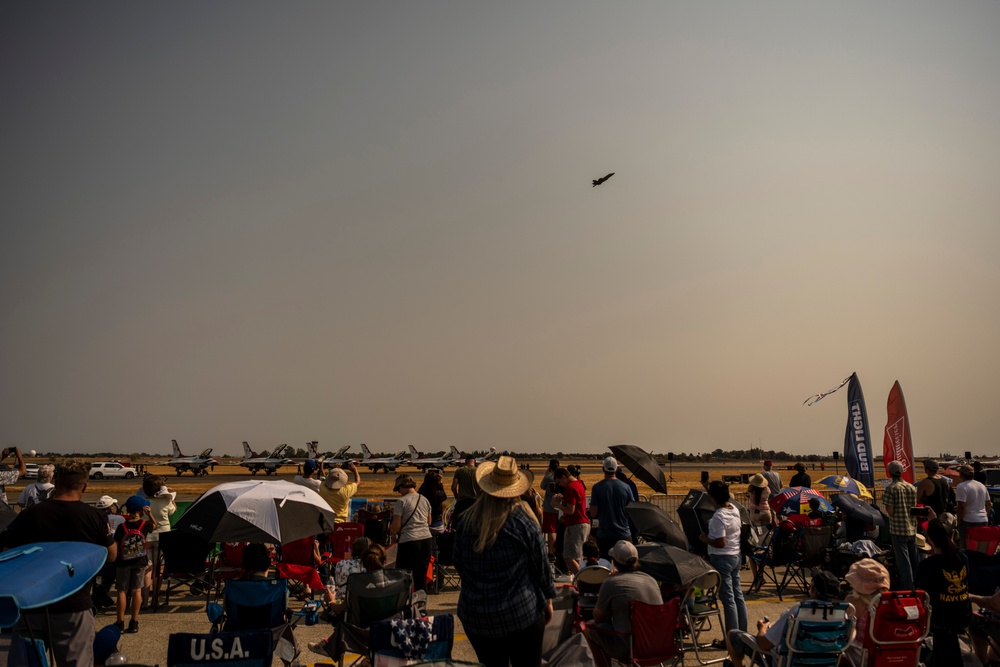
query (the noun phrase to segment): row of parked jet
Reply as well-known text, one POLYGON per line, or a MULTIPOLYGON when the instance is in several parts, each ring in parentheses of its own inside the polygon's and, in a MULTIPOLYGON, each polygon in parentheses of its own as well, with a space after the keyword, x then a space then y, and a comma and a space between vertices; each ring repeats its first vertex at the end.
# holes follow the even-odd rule
MULTIPOLYGON (((359 460, 348 455, 349 445, 341 448, 335 453, 319 454, 318 440, 307 442, 308 459, 292 459, 284 455, 288 448, 287 444, 279 445, 269 456, 262 456, 253 451, 246 440, 242 443, 244 458, 236 464, 221 464, 211 456, 213 450, 208 448, 196 456, 187 456, 183 454, 176 440, 172 440, 173 457, 165 464, 175 468, 177 476, 189 471, 195 476, 204 476, 216 465, 238 465, 247 468, 252 476, 262 471, 267 475, 275 474, 279 468, 288 465, 301 465, 306 460, 315 460, 329 467, 345 464, 351 462, 367 467, 370 471, 391 473, 405 465, 413 466, 422 471, 434 468, 442 470, 449 466, 461 465, 467 458, 453 445, 446 455, 438 457, 425 457, 413 445, 408 446, 409 454, 404 450, 393 456, 376 458, 365 444, 361 444, 362 455, 359 460)), ((477 464, 492 459, 498 454, 494 447, 487 456, 475 458, 477 464)))

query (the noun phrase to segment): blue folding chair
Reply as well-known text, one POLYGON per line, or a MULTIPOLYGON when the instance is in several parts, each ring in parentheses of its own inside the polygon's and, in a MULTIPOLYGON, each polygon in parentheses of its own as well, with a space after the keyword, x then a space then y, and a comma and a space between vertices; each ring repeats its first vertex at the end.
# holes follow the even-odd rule
POLYGON ((286 579, 253 581, 233 580, 226 582, 223 594, 223 614, 221 618, 213 619, 213 631, 238 631, 268 629, 273 629, 286 623, 286 608, 288 588, 286 579))
POLYGON ((800 603, 791 613, 783 639, 778 646, 768 652, 758 651, 754 655, 751 663, 774 667, 838 667, 841 658, 851 641, 856 620, 852 605, 844 602, 827 602, 811 600, 800 603))
POLYGON ((252 581, 232 580, 225 584, 221 614, 217 605, 209 605, 208 611, 213 633, 264 630, 270 631, 275 651, 284 664, 291 664, 300 653, 293 632, 294 625, 299 617, 286 611, 288 584, 286 579, 252 581))
POLYGON ((168 638, 167 667, 201 667, 207 665, 225 665, 225 667, 271 667, 273 649, 271 633, 265 629, 247 632, 224 632, 207 634, 185 633, 173 633, 168 638))

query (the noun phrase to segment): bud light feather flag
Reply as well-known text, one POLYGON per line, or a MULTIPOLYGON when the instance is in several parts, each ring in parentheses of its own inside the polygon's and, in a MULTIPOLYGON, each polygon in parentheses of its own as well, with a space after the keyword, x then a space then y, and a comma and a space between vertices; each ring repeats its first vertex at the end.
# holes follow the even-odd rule
POLYGON ((883 445, 883 453, 887 477, 889 462, 898 461, 902 466, 903 470, 902 479, 912 484, 915 480, 913 465, 913 453, 910 429, 910 424, 906 410, 904 397, 899 382, 896 380, 889 394, 887 404, 887 422, 883 445))
POLYGON ((874 487, 874 472, 871 442, 867 414, 862 389, 857 374, 853 373, 849 378, 848 395, 848 415, 844 448, 844 462, 849 476, 868 487, 874 487))

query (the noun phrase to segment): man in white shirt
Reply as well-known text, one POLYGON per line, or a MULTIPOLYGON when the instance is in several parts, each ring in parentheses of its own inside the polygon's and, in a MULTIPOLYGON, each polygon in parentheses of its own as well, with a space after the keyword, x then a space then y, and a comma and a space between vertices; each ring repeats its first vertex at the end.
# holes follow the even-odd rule
POLYGON ((719 481, 712 481, 708 487, 708 494, 716 508, 708 526, 708 533, 699 535, 699 539, 708 545, 709 561, 721 577, 719 592, 719 600, 722 604, 726 630, 747 630, 747 612, 740 581, 740 540, 742 523, 739 511, 730 501, 730 493, 728 485, 719 481))
POLYGON ((319 467, 319 463, 314 459, 307 459, 303 465, 303 475, 297 475, 293 478, 293 482, 319 492, 322 484, 322 479, 316 473, 319 467))
POLYGON ((963 480, 956 488, 957 515, 960 522, 959 529, 963 546, 965 545, 967 529, 972 526, 987 526, 992 506, 988 491, 982 483, 974 480, 974 469, 968 465, 962 465, 957 469, 963 480))

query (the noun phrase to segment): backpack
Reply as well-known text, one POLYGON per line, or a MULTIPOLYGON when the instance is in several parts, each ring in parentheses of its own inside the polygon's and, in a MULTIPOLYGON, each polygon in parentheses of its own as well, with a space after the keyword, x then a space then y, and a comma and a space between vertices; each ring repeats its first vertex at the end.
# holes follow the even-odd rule
POLYGON ((122 527, 124 531, 119 550, 120 558, 123 563, 127 563, 145 558, 147 554, 147 549, 146 536, 143 532, 146 523, 143 519, 136 528, 130 528, 127 522, 123 523, 122 527))

